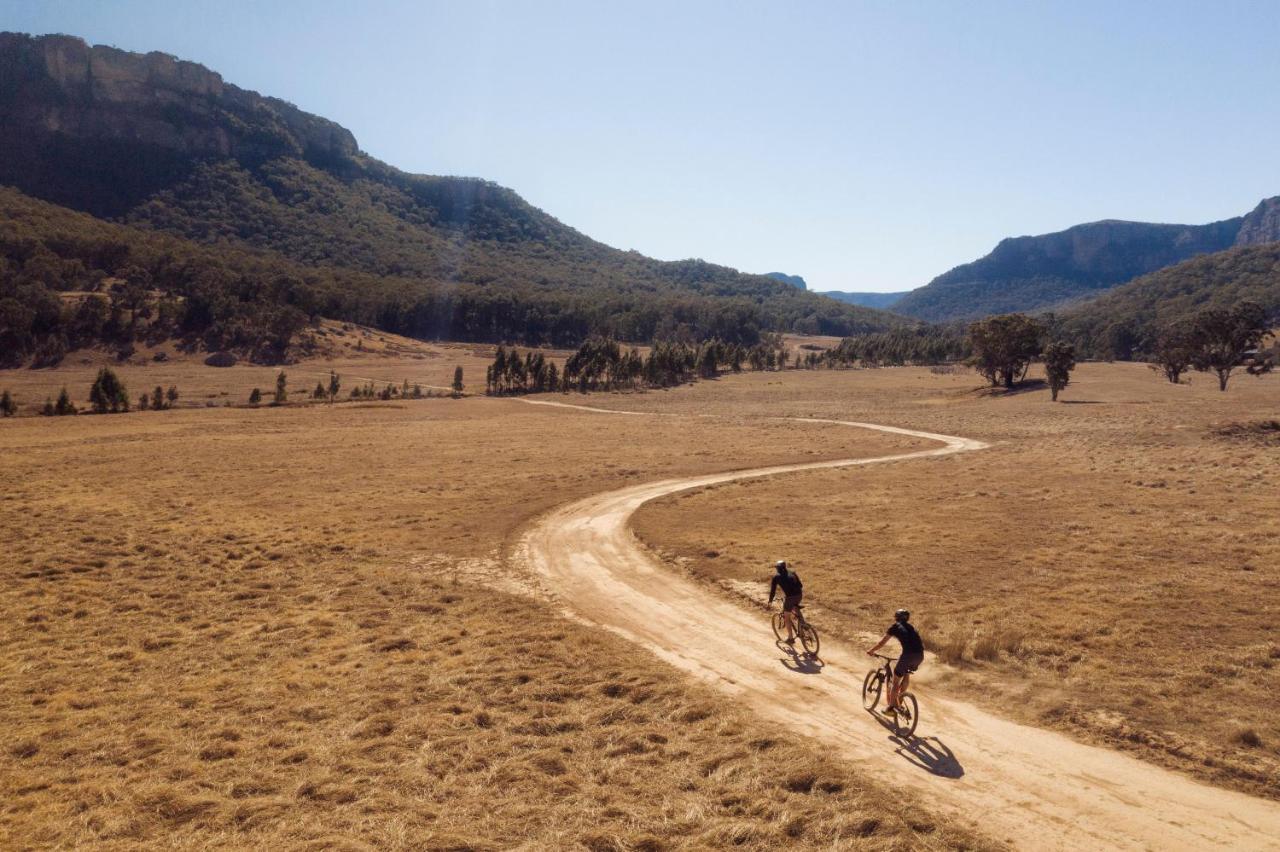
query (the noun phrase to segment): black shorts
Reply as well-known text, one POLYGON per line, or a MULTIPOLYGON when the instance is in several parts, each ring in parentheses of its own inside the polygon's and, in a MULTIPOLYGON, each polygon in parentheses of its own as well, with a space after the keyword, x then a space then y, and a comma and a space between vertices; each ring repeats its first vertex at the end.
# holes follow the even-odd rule
POLYGON ((786 595, 783 602, 783 611, 786 612, 794 611, 801 603, 803 593, 800 593, 792 595, 786 595))
POLYGON ((894 672, 895 676, 901 677, 915 672, 924 660, 922 656, 905 656, 899 658, 894 668, 894 672))

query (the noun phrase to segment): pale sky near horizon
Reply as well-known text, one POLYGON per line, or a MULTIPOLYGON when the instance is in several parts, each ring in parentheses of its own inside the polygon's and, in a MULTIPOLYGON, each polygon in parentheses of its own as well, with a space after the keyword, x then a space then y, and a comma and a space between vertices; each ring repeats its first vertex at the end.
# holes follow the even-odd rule
POLYGON ((846 2, 392 2, 160 0, 0 0, 0 30, 61 32, 135 51, 159 50, 207 65, 235 85, 283 98, 348 127, 367 152, 409 172, 481 176, 513 188, 530 202, 597 240, 665 259, 696 257, 754 272, 779 271, 802 275, 816 290, 907 290, 989 251, 1002 237, 1047 232, 1103 218, 1198 223, 1242 215, 1264 197, 1280 194, 1280 2, 846 2))

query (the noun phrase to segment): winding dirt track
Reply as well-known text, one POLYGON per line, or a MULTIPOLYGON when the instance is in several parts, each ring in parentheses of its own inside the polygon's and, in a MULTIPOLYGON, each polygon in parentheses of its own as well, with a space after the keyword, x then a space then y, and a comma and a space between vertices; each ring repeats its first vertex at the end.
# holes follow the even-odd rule
MULTIPOLYGON (((985 448, 979 441, 864 423, 804 420, 883 431, 941 442, 938 448, 883 457, 785 465, 653 482, 596 495, 559 508, 537 520, 520 540, 514 557, 558 589, 570 589, 562 602, 570 614, 613 631, 742 702, 764 718, 814 738, 887 784, 913 788, 929 806, 950 812, 995 837, 1027 849, 1280 849, 1280 804, 1208 786, 1113 751, 1084 745, 1058 734, 1005 721, 967 704, 918 690, 923 717, 913 742, 900 742, 877 718, 861 709, 861 681, 871 661, 860 651, 824 641, 821 665, 782 652, 761 613, 744 609, 660 565, 635 538, 627 523, 644 502, 688 489, 735 480, 810 470, 925 459, 985 448)), ((529 400, 523 402, 614 414, 648 415, 529 400)))

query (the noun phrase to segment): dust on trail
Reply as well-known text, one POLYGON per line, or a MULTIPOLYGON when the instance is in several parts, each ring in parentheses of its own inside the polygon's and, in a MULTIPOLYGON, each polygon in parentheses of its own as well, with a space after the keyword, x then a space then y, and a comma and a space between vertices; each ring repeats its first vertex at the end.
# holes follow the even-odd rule
MULTIPOLYGON (((568 614, 613 631, 746 704, 757 714, 817 740, 880 781, 915 790, 928 805, 953 814, 993 836, 1025 849, 1280 849, 1280 804, 1212 787, 1114 751, 1082 744, 1059 734, 1006 721, 966 704, 918 690, 922 720, 912 742, 899 741, 884 723, 861 708, 861 682, 872 661, 862 651, 826 641, 820 664, 781 651, 766 619, 663 567, 631 533, 628 520, 643 503, 680 491, 742 479, 821 469, 926 459, 986 448, 974 440, 859 422, 789 418, 876 430, 941 442, 936 448, 887 456, 784 465, 651 482, 588 497, 542 515, 520 539, 513 557, 557 590, 568 614)), ((643 415, 531 399, 520 402, 613 414, 643 415)))

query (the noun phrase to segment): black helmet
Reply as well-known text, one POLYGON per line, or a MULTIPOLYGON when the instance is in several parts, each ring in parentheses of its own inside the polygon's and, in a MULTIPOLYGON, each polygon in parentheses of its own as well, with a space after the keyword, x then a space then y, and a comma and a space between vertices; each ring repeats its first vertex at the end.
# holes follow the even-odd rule
POLYGON ((786 572, 788 567, 786 560, 780 560, 775 563, 775 568, 778 573, 781 574, 786 572))
POLYGON ((909 611, 905 609, 898 609, 895 613, 895 620, 898 622, 905 623, 909 621, 910 615, 909 611))

